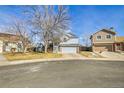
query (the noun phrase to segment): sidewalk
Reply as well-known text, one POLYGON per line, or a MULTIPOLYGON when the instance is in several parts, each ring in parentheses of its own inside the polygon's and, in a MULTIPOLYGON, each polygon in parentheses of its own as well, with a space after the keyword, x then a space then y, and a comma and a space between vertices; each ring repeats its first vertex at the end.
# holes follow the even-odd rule
POLYGON ((3 61, 1 62, 6 61, 8 60, 1 54, 0 55, 0 62, 3 61))
POLYGON ((71 61, 82 60, 80 61, 87 60, 100 61, 110 61, 108 62, 115 61, 119 61, 124 62, 124 59, 115 59, 101 58, 86 58, 82 57, 84 58, 54 58, 44 59, 40 59, 26 60, 12 61, 6 61, 0 62, 0 66, 14 65, 21 64, 34 63, 38 62, 36 63, 40 62, 38 63, 42 62, 46 62, 59 61, 71 61))
POLYGON ((114 59, 112 58, 119 59, 123 59, 124 61, 124 55, 122 54, 121 54, 114 52, 110 52, 107 51, 103 52, 99 55, 106 57, 107 58, 109 58, 114 59))

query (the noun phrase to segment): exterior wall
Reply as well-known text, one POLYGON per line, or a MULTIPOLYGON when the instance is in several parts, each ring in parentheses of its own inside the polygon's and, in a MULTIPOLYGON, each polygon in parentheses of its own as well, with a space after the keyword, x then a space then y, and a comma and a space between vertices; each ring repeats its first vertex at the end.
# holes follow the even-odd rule
POLYGON ((0 53, 4 52, 3 51, 3 41, 0 40, 0 53))
POLYGON ((0 53, 7 52, 11 52, 11 49, 15 49, 15 52, 22 52, 22 48, 18 46, 20 45, 17 45, 20 43, 7 42, 0 41, 0 53))
POLYGON ((116 51, 124 51, 124 43, 111 43, 113 44, 107 43, 109 44, 105 43, 107 44, 94 44, 92 47, 93 51, 96 52, 109 51, 115 52, 116 51), (119 48, 117 48, 118 46, 119 44, 119 48))
POLYGON ((77 53, 79 53, 80 49, 79 51, 79 47, 77 47, 77 53))
POLYGON ((122 43, 122 51, 124 51, 124 43, 122 43))
POLYGON ((115 41, 116 36, 115 38, 115 35, 110 32, 102 31, 100 31, 98 32, 93 35, 91 40, 92 44, 92 48, 93 52, 97 52, 108 51, 115 51, 115 48, 114 50, 115 46, 113 45, 115 41), (111 38, 109 39, 106 38, 106 35, 111 35, 111 38), (101 36, 101 39, 97 39, 97 36, 101 36))
POLYGON ((114 43, 115 49, 115 51, 124 51, 124 43, 122 42, 120 43, 114 43))
POLYGON ((5 52, 11 52, 11 49, 14 48, 16 53, 17 51, 18 53, 18 47, 16 43, 8 43, 8 45, 5 45, 6 49, 5 47, 5 52))
POLYGON ((96 44, 92 46, 93 52, 97 52, 110 51, 114 51, 114 49, 113 44, 96 44))
MULTIPOLYGON (((13 52, 22 52, 23 46, 21 42, 20 41, 20 36, 15 35, 11 34, 4 33, 0 33, 0 53, 7 52, 11 52, 12 49, 16 51, 13 52)), ((26 37, 27 41, 28 42, 29 42, 27 38, 26 37)), ((30 48, 30 45, 29 46, 30 48)))
POLYGON ((117 51, 124 51, 124 42, 122 42, 116 41, 116 36, 110 32, 107 32, 103 30, 104 31, 100 31, 94 34, 91 39, 92 45, 92 50, 95 52, 110 51, 114 51, 112 52, 117 51), (111 39, 107 39, 106 36, 106 35, 110 35, 113 37, 111 39), (102 39, 97 39, 97 35, 98 37, 100 34, 101 38, 102 39))
POLYGON ((97 33, 93 35, 92 39, 92 43, 114 43, 115 39, 115 35, 112 34, 108 32, 102 31, 101 31, 97 32, 97 33), (106 35, 110 35, 109 34, 113 37, 111 39, 107 39, 106 36, 106 35), (99 34, 101 37, 102 38, 98 40, 97 37, 99 34))
POLYGON ((72 38, 70 39, 65 42, 59 43, 62 44, 79 44, 79 39, 77 38, 72 38))

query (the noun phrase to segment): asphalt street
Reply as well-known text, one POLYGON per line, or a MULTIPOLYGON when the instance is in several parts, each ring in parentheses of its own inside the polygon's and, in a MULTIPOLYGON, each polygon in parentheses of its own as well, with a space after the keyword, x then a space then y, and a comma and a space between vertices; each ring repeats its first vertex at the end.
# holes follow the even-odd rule
POLYGON ((104 88, 104 87, 108 88, 113 87, 111 88, 116 88, 120 87, 123 88, 124 86, 124 62, 117 62, 111 61, 113 62, 99 61, 81 61, 77 60, 79 61, 66 61, 50 62, 32 63, 24 64, 9 66, 4 66, 0 67, 0 87, 9 88, 52 88, 85 88, 104 88))

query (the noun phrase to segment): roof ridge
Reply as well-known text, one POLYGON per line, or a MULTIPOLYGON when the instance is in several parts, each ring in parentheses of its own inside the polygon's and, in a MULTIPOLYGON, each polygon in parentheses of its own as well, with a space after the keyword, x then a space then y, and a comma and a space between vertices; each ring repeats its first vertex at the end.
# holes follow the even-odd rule
POLYGON ((12 35, 17 36, 14 34, 10 33, 6 33, 0 32, 0 34, 8 35, 12 35))

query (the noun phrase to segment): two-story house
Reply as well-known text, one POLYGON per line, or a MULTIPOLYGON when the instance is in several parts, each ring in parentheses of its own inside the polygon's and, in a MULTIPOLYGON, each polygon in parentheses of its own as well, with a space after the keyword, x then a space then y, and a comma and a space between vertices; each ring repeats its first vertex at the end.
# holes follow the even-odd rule
POLYGON ((64 35, 63 36, 61 39, 62 39, 62 41, 58 46, 54 46, 54 48, 53 52, 62 53, 78 53, 79 51, 79 38, 75 35, 74 34, 69 32, 70 33, 67 33, 64 35))
POLYGON ((0 33, 0 53, 11 52, 11 51, 18 52, 22 52, 23 50, 23 46, 20 40, 19 36, 12 34, 4 33, 0 33))
POLYGON ((116 36, 116 33, 113 28, 109 28, 111 29, 103 29, 97 32, 92 35, 91 34, 90 40, 91 38, 92 48, 93 52, 98 52, 109 51, 113 52, 118 51, 124 51, 124 37, 120 37, 116 36))

